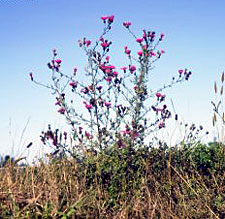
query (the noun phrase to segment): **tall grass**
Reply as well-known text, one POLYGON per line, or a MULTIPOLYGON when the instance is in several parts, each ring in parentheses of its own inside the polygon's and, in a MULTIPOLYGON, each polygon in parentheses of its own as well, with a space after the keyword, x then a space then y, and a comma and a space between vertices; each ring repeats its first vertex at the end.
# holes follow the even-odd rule
POLYGON ((51 159, 47 162, 41 162, 39 166, 31 166, 20 168, 9 162, 0 172, 0 215, 4 218, 225 218, 225 145, 217 143, 212 143, 208 145, 198 144, 193 147, 184 144, 174 148, 169 148, 165 145, 158 148, 154 148, 134 150, 130 147, 119 149, 115 146, 96 155, 88 151, 84 159, 51 159))

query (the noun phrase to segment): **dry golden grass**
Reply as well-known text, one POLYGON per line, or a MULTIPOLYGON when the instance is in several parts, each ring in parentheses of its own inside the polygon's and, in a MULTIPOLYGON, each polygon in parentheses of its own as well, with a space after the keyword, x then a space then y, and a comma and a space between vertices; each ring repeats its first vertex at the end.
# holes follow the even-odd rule
POLYGON ((165 154, 158 151, 156 155, 154 150, 147 154, 144 158, 137 153, 133 155, 125 155, 119 152, 110 156, 102 154, 100 155, 87 157, 85 161, 81 163, 75 160, 59 159, 46 164, 42 163, 37 167, 17 167, 10 163, 0 171, 0 215, 4 218, 178 218, 225 218, 225 178, 224 163, 213 171, 205 171, 194 169, 187 160, 180 165, 175 160, 175 154, 171 152, 168 159, 165 154), (106 174, 111 172, 111 176, 106 174), (120 168, 122 165, 124 169, 120 168))

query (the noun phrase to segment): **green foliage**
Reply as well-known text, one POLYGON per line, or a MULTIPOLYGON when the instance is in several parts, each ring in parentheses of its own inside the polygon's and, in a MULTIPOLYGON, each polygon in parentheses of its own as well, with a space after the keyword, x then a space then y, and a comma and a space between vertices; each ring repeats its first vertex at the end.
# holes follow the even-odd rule
POLYGON ((125 148, 119 148, 116 144, 103 150, 98 154, 91 151, 86 152, 85 156, 81 159, 70 159, 66 156, 61 159, 54 159, 46 165, 43 161, 39 167, 27 167, 22 171, 18 171, 16 166, 7 166, 4 172, 0 172, 1 176, 0 185, 0 194, 6 194, 4 197, 0 197, 0 215, 4 218, 11 218, 15 217, 26 218, 86 218, 91 215, 94 218, 122 218, 121 214, 125 214, 127 218, 150 218, 152 214, 156 218, 160 218, 164 216, 171 217, 175 215, 180 218, 190 217, 205 218, 215 217, 222 218, 225 216, 225 195, 224 185, 225 179, 225 161, 224 163, 225 148, 224 144, 216 143, 188 145, 183 144, 178 147, 169 147, 165 144, 160 144, 159 148, 143 148, 135 149, 127 144, 125 148), (8 177, 7 180, 3 177, 8 177))

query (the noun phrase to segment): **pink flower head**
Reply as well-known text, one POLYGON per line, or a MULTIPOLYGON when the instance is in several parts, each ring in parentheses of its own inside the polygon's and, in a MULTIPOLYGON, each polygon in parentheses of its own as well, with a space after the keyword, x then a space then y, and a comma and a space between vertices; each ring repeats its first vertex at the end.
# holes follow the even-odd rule
POLYGON ((112 70, 111 69, 107 67, 105 71, 105 73, 110 74, 112 70))
POLYGON ((106 58, 107 63, 108 61, 109 63, 110 58, 108 55, 106 58))
POLYGON ((91 44, 91 41, 90 40, 86 40, 85 43, 87 47, 91 44))
POLYGON ((179 72, 180 75, 185 71, 181 69, 177 71, 179 72))
POLYGON ((74 68, 73 74, 76 75, 77 71, 77 68, 74 68))
POLYGON ((149 33, 149 37, 151 37, 153 39, 155 36, 155 32, 154 31, 149 33))
POLYGON ((115 77, 118 75, 118 72, 114 71, 113 74, 115 77))
POLYGON ((73 81, 71 81, 69 85, 73 88, 76 88, 77 86, 77 82, 73 81))
POLYGON ((143 51, 138 51, 137 55, 138 54, 140 56, 144 55, 143 54, 143 51))
POLYGON ((85 137, 88 137, 86 138, 91 139, 92 137, 90 133, 86 131, 85 132, 85 137))
POLYGON ((110 17, 107 16, 102 16, 101 18, 104 22, 110 17))
POLYGON ((90 104, 87 104, 84 100, 83 104, 84 102, 86 109, 90 110, 94 107, 90 104))
POLYGON ((124 21, 126 22, 123 22, 123 26, 127 28, 129 28, 129 27, 132 23, 128 21, 124 21))
POLYGON ((97 88, 97 90, 101 91, 102 87, 100 84, 97 88))
POLYGON ((101 63, 100 69, 103 71, 105 71, 107 68, 107 66, 106 66, 102 64, 101 63))
POLYGON ((147 45, 142 45, 142 49, 145 50, 147 50, 147 45))
POLYGON ((89 92, 88 88, 84 87, 86 88, 82 88, 81 91, 82 93, 87 94, 89 92))
POLYGON ((160 39, 159 40, 161 41, 163 39, 164 35, 162 32, 160 35, 160 39))
POLYGON ((55 61, 57 64, 61 64, 62 61, 60 59, 56 59, 55 61))
POLYGON ((128 67, 125 67, 125 66, 120 69, 124 71, 124 73, 125 73, 128 67))
POLYGON ((143 38, 138 38, 135 40, 139 43, 141 43, 143 40, 143 38))
POLYGON ((103 48, 107 48, 109 45, 110 44, 106 42, 102 42, 101 45, 103 48))
POLYGON ((109 24, 113 23, 115 15, 114 17, 114 15, 110 15, 112 16, 108 17, 108 22, 109 24))
POLYGON ((112 78, 111 77, 107 77, 105 80, 108 82, 111 82, 112 80, 112 78))
POLYGON ((64 114, 66 110, 65 107, 61 107, 58 111, 60 114, 64 114))
POLYGON ((131 50, 130 51, 126 45, 124 48, 126 54, 130 56, 131 50))
POLYGON ((131 50, 127 49, 126 51, 125 49, 125 53, 130 56, 131 50))
POLYGON ((147 37, 146 32, 147 31, 143 31, 143 38, 146 38, 147 37))
POLYGON ((156 53, 152 51, 150 51, 150 55, 152 56, 156 56, 156 53))
POLYGON ((163 112, 163 109, 159 108, 156 108, 156 112, 158 115, 158 112, 163 112))
POLYGON ((111 102, 105 102, 105 105, 108 109, 111 105, 111 102))
POLYGON ((60 102, 58 101, 54 104, 56 105, 60 105, 60 102))
POLYGON ((136 85, 132 88, 135 90, 139 89, 138 88, 138 86, 136 85))
POLYGON ((93 85, 89 85, 88 88, 89 91, 94 92, 94 86, 93 85))
POLYGON ((130 65, 132 66, 129 66, 129 69, 132 74, 135 70, 136 72, 136 67, 134 65, 130 65))
POLYGON ((162 94, 160 93, 156 93, 156 97, 158 98, 162 96, 162 94))
POLYGON ((106 66, 110 69, 112 69, 110 70, 117 68, 113 65, 108 65, 110 66, 106 66))

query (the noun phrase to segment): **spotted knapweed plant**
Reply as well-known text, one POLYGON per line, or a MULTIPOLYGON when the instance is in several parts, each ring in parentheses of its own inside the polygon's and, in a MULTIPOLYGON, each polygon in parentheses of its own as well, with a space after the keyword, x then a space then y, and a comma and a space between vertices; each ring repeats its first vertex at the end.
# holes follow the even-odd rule
POLYGON ((86 82, 82 82, 79 78, 79 72, 75 67, 72 75, 65 74, 61 70, 62 61, 59 57, 56 49, 53 50, 53 59, 47 64, 51 72, 51 84, 44 84, 37 81, 31 72, 29 77, 34 83, 51 89, 56 97, 56 104, 58 112, 64 116, 71 127, 71 136, 72 148, 69 149, 66 141, 68 137, 66 132, 60 134, 57 129, 54 133, 49 126, 48 132, 43 132, 42 140, 45 144, 47 139, 52 139, 51 143, 56 149, 55 153, 61 150, 66 151, 72 154, 77 151, 82 150, 92 149, 96 151, 101 151, 113 145, 120 148, 129 147, 135 148, 146 145, 146 137, 155 131, 166 127, 166 121, 171 117, 171 113, 165 102, 165 89, 171 87, 175 84, 189 79, 191 72, 186 69, 179 69, 177 77, 173 77, 171 82, 156 90, 152 90, 148 83, 149 79, 149 73, 155 64, 165 53, 163 49, 158 49, 164 38, 163 32, 158 37, 154 31, 143 30, 141 36, 136 36, 131 29, 132 24, 128 20, 122 24, 134 39, 134 43, 139 47, 138 51, 131 50, 128 46, 124 46, 124 53, 128 61, 126 66, 115 66, 111 61, 109 54, 112 43, 107 37, 107 33, 111 31, 114 20, 114 15, 101 17, 104 27, 102 33, 98 39, 94 42, 85 37, 82 39, 78 40, 78 44, 85 52, 87 59, 87 65, 85 69, 86 82), (69 86, 73 96, 67 95, 68 91, 69 86), (80 113, 80 108, 84 109, 80 113))

